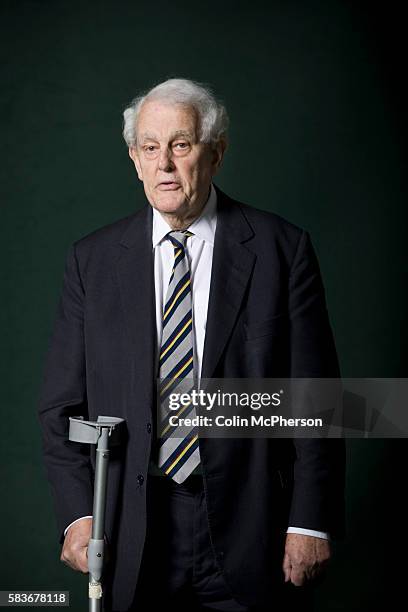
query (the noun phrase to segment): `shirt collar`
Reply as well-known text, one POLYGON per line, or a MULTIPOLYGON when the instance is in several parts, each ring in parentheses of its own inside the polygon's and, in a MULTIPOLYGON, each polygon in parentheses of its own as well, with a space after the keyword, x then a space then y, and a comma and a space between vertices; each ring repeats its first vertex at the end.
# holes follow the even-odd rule
MULTIPOLYGON (((217 217, 216 213, 217 205, 217 197, 215 189, 212 183, 211 183, 209 196, 200 216, 187 228, 196 236, 203 240, 208 242, 213 245, 214 241, 217 217)), ((172 229, 157 209, 153 208, 153 219, 152 240, 153 248, 155 248, 172 229)))

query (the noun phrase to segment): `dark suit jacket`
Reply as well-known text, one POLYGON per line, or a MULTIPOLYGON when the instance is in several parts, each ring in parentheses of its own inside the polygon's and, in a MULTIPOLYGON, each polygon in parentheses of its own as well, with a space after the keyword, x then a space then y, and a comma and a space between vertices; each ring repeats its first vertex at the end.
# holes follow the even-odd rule
MULTIPOLYGON (((151 425, 155 411, 156 345, 151 207, 147 205, 136 213, 91 234, 73 244, 67 259, 63 288, 47 359, 39 412, 42 429, 45 462, 53 494, 60 534, 73 519, 92 513, 93 457, 88 448, 68 441, 68 417, 81 414, 93 420, 99 415, 121 416, 127 420, 127 442, 112 455, 109 478, 106 533, 113 553, 107 578, 114 609, 126 610, 131 604, 138 574, 146 528, 146 479, 152 440, 151 425)), ((202 377, 337 377, 338 366, 318 264, 308 234, 275 214, 264 212, 233 200, 217 189, 218 214, 202 372, 202 377)), ((344 444, 340 440, 296 439, 200 439, 200 446, 210 529, 215 555, 233 595, 241 603, 254 604, 269 599, 272 588, 282 582, 282 563, 285 532, 288 525, 329 532, 333 537, 344 535, 344 444)))

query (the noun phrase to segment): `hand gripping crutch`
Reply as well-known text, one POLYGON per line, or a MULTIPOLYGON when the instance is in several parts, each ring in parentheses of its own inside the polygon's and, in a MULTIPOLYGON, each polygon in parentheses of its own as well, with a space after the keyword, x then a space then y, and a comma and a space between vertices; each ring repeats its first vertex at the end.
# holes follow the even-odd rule
POLYGON ((115 417, 99 416, 96 421, 87 421, 80 417, 70 417, 69 436, 70 441, 97 445, 96 454, 94 485, 92 533, 88 548, 89 590, 89 612, 102 612, 102 585, 101 581, 104 563, 104 535, 107 481, 109 457, 109 448, 120 443, 120 426, 125 420, 115 417))

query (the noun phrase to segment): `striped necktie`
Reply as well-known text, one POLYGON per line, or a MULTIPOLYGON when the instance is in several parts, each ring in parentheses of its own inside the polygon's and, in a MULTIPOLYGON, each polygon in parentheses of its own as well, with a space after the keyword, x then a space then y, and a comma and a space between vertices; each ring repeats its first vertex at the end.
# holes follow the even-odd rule
MULTIPOLYGON (((174 261, 164 307, 161 347, 159 361, 160 393, 160 406, 162 415, 169 415, 168 400, 170 394, 179 393, 188 393, 194 388, 193 359, 192 299, 190 269, 186 249, 186 241, 193 233, 186 231, 172 231, 167 236, 174 248, 174 261)), ((196 427, 169 427, 168 419, 162 418, 159 425, 160 444, 158 466, 177 483, 182 483, 200 463, 200 457, 198 443, 198 431, 196 427)), ((195 408, 190 404, 170 413, 175 415, 195 417, 195 408)))

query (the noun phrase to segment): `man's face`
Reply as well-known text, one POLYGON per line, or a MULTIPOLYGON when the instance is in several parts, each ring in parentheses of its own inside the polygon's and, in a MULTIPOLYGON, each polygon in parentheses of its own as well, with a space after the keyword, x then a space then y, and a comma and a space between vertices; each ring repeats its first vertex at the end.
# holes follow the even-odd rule
POLYGON ((137 146, 129 148, 129 154, 135 165, 139 179, 143 182, 146 196, 151 205, 160 212, 175 218, 188 219, 193 218, 199 214, 207 199, 212 178, 221 162, 224 146, 220 145, 215 151, 209 145, 198 142, 197 127, 197 117, 193 108, 182 105, 171 105, 156 101, 149 101, 144 103, 140 111, 136 129, 137 146))

